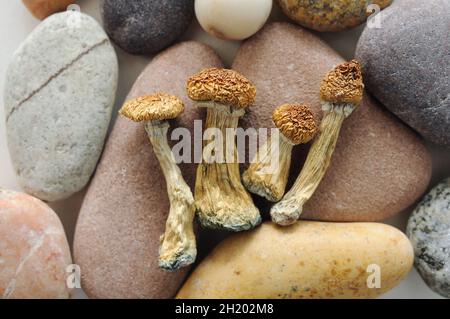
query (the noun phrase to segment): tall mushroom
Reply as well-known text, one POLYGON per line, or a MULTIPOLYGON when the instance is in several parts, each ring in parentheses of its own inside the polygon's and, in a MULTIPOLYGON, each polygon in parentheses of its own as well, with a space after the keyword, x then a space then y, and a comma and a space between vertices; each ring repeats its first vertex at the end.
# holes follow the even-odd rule
POLYGON ((311 148, 303 168, 293 187, 284 197, 281 201, 273 206, 271 210, 271 216, 273 221, 280 225, 286 226, 295 223, 299 218, 303 210, 303 206, 312 196, 319 185, 329 166, 343 122, 346 118, 350 116, 362 100, 364 88, 359 61, 353 60, 352 61, 341 64, 328 73, 321 83, 320 92, 324 117, 321 123, 319 136, 315 140, 311 148))
POLYGON ((294 145, 305 144, 313 139, 317 131, 317 125, 312 112, 307 105, 299 104, 284 104, 276 109, 273 113, 273 120, 275 125, 281 134, 269 138, 264 146, 259 149, 257 154, 247 170, 243 175, 243 183, 248 190, 253 193, 263 197, 272 202, 278 202, 284 195, 291 164, 291 158, 292 150, 294 145))
POLYGON ((220 136, 214 140, 218 147, 226 151, 227 156, 226 160, 218 158, 218 154, 212 154, 207 158, 206 150, 209 143, 204 142, 204 155, 198 167, 196 180, 195 195, 196 205, 199 219, 203 227, 239 232, 250 229, 258 225, 261 221, 260 213, 254 204, 250 195, 243 186, 241 181, 235 135, 235 131, 238 125, 239 118, 245 114, 245 108, 249 107, 255 100, 256 90, 252 83, 242 75, 232 70, 212 68, 204 70, 188 79, 187 90, 191 99, 199 102, 199 106, 207 108, 206 131, 216 130, 220 136), (233 132, 231 141, 230 138, 229 131, 233 132))
POLYGON ((120 114, 136 122, 145 122, 145 128, 153 147, 154 152, 158 159, 165 177, 170 205, 170 209, 166 225, 165 234, 161 236, 161 241, 159 261, 159 267, 169 271, 173 271, 193 263, 196 258, 196 241, 193 226, 193 222, 195 215, 195 202, 191 191, 184 179, 172 153, 167 138, 169 124, 167 120, 177 118, 184 110, 184 104, 179 98, 163 93, 159 93, 149 96, 143 96, 129 101, 120 109, 120 114))

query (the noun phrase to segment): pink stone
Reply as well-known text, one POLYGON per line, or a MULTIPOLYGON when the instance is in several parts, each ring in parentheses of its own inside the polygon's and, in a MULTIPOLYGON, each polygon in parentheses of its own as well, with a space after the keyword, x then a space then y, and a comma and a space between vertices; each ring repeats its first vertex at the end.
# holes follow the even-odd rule
POLYGON ((7 299, 44 299, 69 298, 70 292, 66 284, 67 267, 71 264, 70 250, 67 241, 61 222, 51 208, 41 201, 26 194, 0 189, 0 297, 7 299))

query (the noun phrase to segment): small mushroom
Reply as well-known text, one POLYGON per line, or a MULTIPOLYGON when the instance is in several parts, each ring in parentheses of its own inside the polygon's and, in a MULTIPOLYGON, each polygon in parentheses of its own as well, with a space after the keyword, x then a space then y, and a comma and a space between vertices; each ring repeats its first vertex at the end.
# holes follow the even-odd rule
POLYGON ((280 133, 276 138, 272 137, 268 139, 265 145, 259 149, 256 157, 247 170, 243 175, 243 183, 248 190, 253 193, 263 197, 272 202, 278 202, 284 195, 290 169, 292 150, 294 145, 305 144, 313 139, 317 131, 317 125, 312 112, 307 105, 299 104, 284 104, 276 109, 273 113, 273 120, 280 133))
POLYGON ((281 201, 273 206, 271 210, 271 216, 273 221, 278 224, 284 226, 290 225, 296 222, 299 218, 303 210, 303 206, 313 195, 320 183, 328 168, 339 136, 340 130, 345 119, 350 116, 360 103, 363 97, 364 85, 362 79, 361 69, 358 61, 354 60, 339 65, 326 75, 322 82, 320 92, 324 117, 321 123, 319 135, 315 140, 311 148, 303 168, 293 187, 284 197, 281 201))
POLYGON ((122 115, 136 122, 145 122, 145 128, 147 132, 155 153, 159 161, 166 180, 167 188, 170 204, 170 210, 166 224, 165 234, 161 236, 161 241, 159 261, 159 267, 169 271, 173 271, 193 263, 196 258, 196 241, 193 228, 193 222, 195 215, 195 202, 191 191, 184 179, 169 146, 167 136, 169 125, 167 120, 177 118, 184 110, 184 104, 179 98, 163 93, 158 93, 150 96, 142 96, 127 102, 120 111, 122 115))
MULTIPOLYGON (((207 114, 205 130, 216 129, 221 135, 221 141, 215 143, 228 153, 226 160, 214 159, 207 160, 204 155, 197 171, 195 193, 195 197, 198 216, 202 226, 209 228, 222 229, 236 232, 250 229, 261 223, 260 213, 254 204, 250 195, 243 186, 241 181, 235 137, 235 132, 232 136, 233 140, 227 143, 226 139, 229 138, 228 129, 236 130, 239 120, 245 113, 245 108, 249 107, 255 100, 256 90, 252 83, 239 73, 231 70, 213 68, 204 70, 188 79, 187 89, 189 97, 193 100, 198 101, 199 106, 207 108, 207 114)), ((209 143, 205 140, 204 145, 205 151, 209 143)))

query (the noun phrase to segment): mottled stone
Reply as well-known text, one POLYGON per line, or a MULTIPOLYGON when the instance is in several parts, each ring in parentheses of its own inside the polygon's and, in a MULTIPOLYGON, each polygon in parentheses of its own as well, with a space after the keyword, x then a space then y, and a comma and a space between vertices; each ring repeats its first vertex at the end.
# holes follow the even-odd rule
POLYGON ((327 31, 340 31, 355 27, 365 22, 368 16, 374 12, 369 5, 378 5, 380 9, 387 7, 392 3, 392 0, 320 0, 313 1, 304 0, 277 0, 284 13, 294 21, 303 26, 311 29, 324 32, 327 31))
POLYGON ((450 177, 439 184, 428 194, 424 198, 414 211, 409 220, 407 230, 407 234, 413 245, 415 253, 415 266, 418 271, 424 280, 431 289, 445 297, 450 299, 450 177))
POLYGON ((103 22, 106 31, 116 44, 126 51, 133 54, 153 54, 167 47, 171 44, 185 32, 191 21, 194 15, 194 0, 101 0, 100 5, 103 22))
MULTIPOLYGON (((424 193, 429 182, 431 173, 431 161, 429 153, 419 138, 407 127, 386 111, 370 97, 366 94, 361 105, 344 123, 330 167, 314 196, 306 205, 303 218, 328 221, 371 221, 382 220, 399 212, 411 205, 424 193)), ((322 117, 320 98, 320 84, 323 77, 334 67, 343 62, 342 58, 321 40, 306 30, 286 23, 275 23, 267 26, 257 35, 243 44, 232 66, 251 80, 257 88, 257 95, 255 104, 241 122, 244 127, 266 128, 273 127, 272 112, 278 105, 285 103, 305 103, 310 105, 319 121, 322 117)), ((296 178, 303 162, 302 153, 306 152, 306 147, 296 147, 294 151, 293 167, 291 171, 291 179, 296 178)))
POLYGON ((450 147, 450 46, 450 2, 446 0, 432 0, 428 1, 414 0, 396 0, 393 5, 381 13, 381 28, 366 28, 361 36, 357 49, 357 58, 361 60, 363 72, 367 89, 391 111, 426 138, 435 143, 450 147))
POLYGON ((45 204, 37 199, 25 194, 6 190, 0 188, 0 298, 7 299, 42 299, 69 298, 70 292, 66 284, 67 267, 71 264, 70 251, 62 225, 56 214, 45 204))
POLYGON ((37 18, 41 20, 57 12, 64 11, 68 8, 69 5, 74 3, 74 0, 22 0, 31 13, 37 18))
POLYGON ((100 156, 110 120, 114 101, 118 77, 118 65, 116 55, 106 35, 98 23, 87 15, 76 12, 65 12, 52 15, 40 24, 28 37, 15 53, 9 66, 6 75, 4 99, 8 145, 12 161, 20 184, 25 191, 41 199, 49 201, 62 200, 79 191, 87 184, 100 156))
MULTIPOLYGON (((74 248, 75 261, 82 267, 82 285, 88 296, 96 298, 170 298, 174 296, 184 279, 187 269, 172 273, 165 272, 158 267, 158 250, 169 210, 169 204, 164 177, 142 124, 132 122, 123 117, 119 117, 110 136, 95 176, 91 184, 83 204, 76 229, 74 248)), ((205 68, 222 66, 220 60, 208 46, 194 42, 185 42, 170 48, 154 58, 137 80, 127 99, 156 92, 165 92, 180 97, 185 104, 185 112, 172 124, 173 128, 185 127, 193 131, 194 119, 201 119, 206 115, 186 96, 186 79, 205 68)), ((193 187, 196 173, 195 164, 180 164, 181 169, 188 184, 193 187)))

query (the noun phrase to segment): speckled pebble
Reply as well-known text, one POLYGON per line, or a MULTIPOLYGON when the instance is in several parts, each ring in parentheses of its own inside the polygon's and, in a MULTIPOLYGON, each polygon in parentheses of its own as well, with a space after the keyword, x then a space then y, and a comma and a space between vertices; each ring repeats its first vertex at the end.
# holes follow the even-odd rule
POLYGON ((381 28, 366 28, 361 36, 357 49, 356 56, 361 61, 366 86, 369 91, 391 111, 426 138, 435 143, 450 147, 450 23, 450 0, 396 0, 392 5, 381 13, 381 28))
POLYGON ((340 31, 355 27, 366 21, 367 17, 374 11, 368 10, 368 6, 372 4, 378 5, 381 9, 390 5, 393 0, 319 0, 315 1, 301 0, 277 0, 284 13, 293 20, 301 25, 311 29, 324 32, 329 31, 340 31))
POLYGON ((439 184, 426 196, 413 213, 408 223, 407 234, 413 245, 415 253, 415 266, 429 287, 446 298, 450 298, 450 177, 439 184))
POLYGON ((8 145, 13 165, 21 187, 28 193, 43 200, 52 201, 62 200, 81 190, 88 182, 100 156, 111 117, 118 79, 118 66, 116 54, 107 36, 98 23, 88 15, 76 12, 65 12, 52 15, 41 23, 28 37, 15 53, 9 66, 6 75, 4 100, 8 145))
POLYGON ((100 4, 102 18, 105 29, 108 34, 116 44, 129 53, 146 55, 155 53, 167 47, 171 44, 185 32, 194 16, 194 0, 102 0, 100 4))
POLYGON ((66 284, 67 268, 71 263, 70 251, 62 225, 56 214, 43 202, 26 194, 0 189, 0 299, 40 299, 69 298, 70 290, 66 284))

